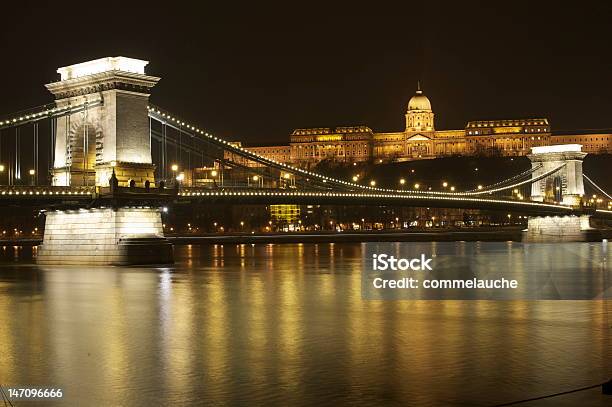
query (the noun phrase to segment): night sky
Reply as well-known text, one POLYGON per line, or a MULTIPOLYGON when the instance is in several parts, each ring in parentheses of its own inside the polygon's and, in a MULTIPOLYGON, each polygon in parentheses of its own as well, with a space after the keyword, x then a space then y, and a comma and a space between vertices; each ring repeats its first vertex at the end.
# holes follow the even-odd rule
POLYGON ((365 8, 354 2, 336 6, 312 2, 288 2, 265 6, 260 2, 225 2, 224 6, 190 6, 181 2, 145 3, 125 2, 121 5, 82 1, 71 5, 67 2, 13 6, 3 2, 0 25, 2 58, 0 116, 53 101, 43 84, 59 79, 55 68, 105 56, 125 56, 150 60, 147 73, 163 77, 151 96, 152 102, 224 137, 249 144, 286 143, 293 128, 367 125, 376 131, 403 131, 405 107, 419 79, 434 108, 437 129, 463 129, 467 120, 548 116, 554 130, 612 128, 612 29, 612 7, 609 2, 531 2, 451 2, 403 1, 401 7, 383 2, 372 2, 365 8))

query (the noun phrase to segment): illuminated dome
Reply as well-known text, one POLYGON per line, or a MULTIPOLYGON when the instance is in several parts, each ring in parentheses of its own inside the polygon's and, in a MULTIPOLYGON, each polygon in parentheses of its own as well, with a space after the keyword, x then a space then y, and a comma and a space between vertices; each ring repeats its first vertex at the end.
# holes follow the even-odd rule
POLYGON ((410 100, 408 104, 408 111, 415 110, 425 110, 430 111, 432 110, 430 101, 423 93, 419 86, 415 94, 410 100))

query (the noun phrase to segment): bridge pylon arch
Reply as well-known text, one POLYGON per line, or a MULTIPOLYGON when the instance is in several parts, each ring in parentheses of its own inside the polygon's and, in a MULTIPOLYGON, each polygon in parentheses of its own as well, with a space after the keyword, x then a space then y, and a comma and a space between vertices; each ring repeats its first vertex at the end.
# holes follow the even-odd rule
POLYGON ((144 73, 147 61, 118 56, 102 58, 78 64, 57 68, 61 80, 46 85, 47 89, 55 96, 57 109, 71 106, 80 107, 69 114, 57 120, 56 131, 55 158, 52 171, 53 185, 64 186, 94 185, 106 186, 114 168, 120 186, 127 186, 128 179, 134 179, 141 187, 147 180, 154 183, 154 166, 152 162, 148 113, 147 109, 150 90, 161 79, 144 73))
POLYGON ((531 199, 535 201, 556 201, 569 206, 579 206, 580 202, 584 194, 583 173, 582 167, 583 159, 588 154, 581 151, 581 145, 577 144, 570 144, 566 145, 557 145, 537 147, 532 147, 532 154, 528 155, 532 165, 535 170, 532 174, 532 178, 535 179, 546 173, 558 168, 560 169, 551 175, 532 183, 531 199))

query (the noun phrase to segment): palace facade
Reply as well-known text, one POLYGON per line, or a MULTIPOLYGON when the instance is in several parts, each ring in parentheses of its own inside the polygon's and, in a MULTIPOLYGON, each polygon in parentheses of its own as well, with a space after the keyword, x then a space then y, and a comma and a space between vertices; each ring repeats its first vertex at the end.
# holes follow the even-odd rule
POLYGON ((434 158, 457 155, 491 155, 520 156, 528 154, 532 147, 560 144, 582 144, 584 152, 593 153, 612 153, 612 134, 607 132, 569 132, 557 134, 551 131, 549 120, 545 118, 469 121, 464 129, 456 130, 435 130, 434 113, 430 101, 418 87, 415 95, 409 100, 405 117, 405 130, 397 132, 375 132, 367 126, 356 126, 329 128, 307 128, 297 129, 292 132, 288 145, 245 147, 250 151, 280 162, 309 167, 325 160, 348 163, 371 161, 377 162, 402 161, 434 158))

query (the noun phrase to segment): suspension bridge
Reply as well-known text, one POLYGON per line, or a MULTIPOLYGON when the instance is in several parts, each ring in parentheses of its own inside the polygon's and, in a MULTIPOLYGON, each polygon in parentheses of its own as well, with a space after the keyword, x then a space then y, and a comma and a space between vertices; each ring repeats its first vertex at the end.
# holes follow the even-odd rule
POLYGON ((612 211, 598 206, 599 200, 612 198, 581 170, 585 154, 578 145, 535 147, 530 157, 532 167, 528 170, 492 184, 465 191, 439 191, 383 188, 344 180, 261 156, 149 103, 149 93, 160 78, 145 74, 146 61, 114 56, 57 69, 62 79, 45 86, 56 98, 55 103, 0 118, 0 205, 38 206, 47 210, 44 240, 39 250, 38 262, 50 264, 164 263, 172 260, 171 245, 164 239, 159 207, 171 202, 223 204, 310 204, 436 207, 514 211, 529 215, 528 237, 532 240, 581 240, 589 229, 589 218, 612 219, 612 211), (204 179, 185 179, 185 174, 193 174, 199 169, 206 169, 204 179))

